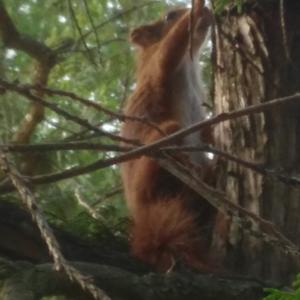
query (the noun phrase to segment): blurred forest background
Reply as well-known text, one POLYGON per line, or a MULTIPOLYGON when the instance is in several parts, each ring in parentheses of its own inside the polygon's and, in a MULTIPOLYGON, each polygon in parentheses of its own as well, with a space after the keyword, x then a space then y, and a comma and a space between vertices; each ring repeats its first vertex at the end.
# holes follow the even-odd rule
MULTIPOLYGON (((168 6, 187 5, 192 1, 82 0, 0 0, 0 88, 0 120, 0 150, 8 150, 7 155, 22 174, 37 178, 32 188, 47 221, 55 228, 92 242, 99 241, 111 251, 109 244, 113 242, 113 250, 127 250, 127 232, 129 221, 125 205, 118 167, 113 161, 122 151, 117 137, 123 117, 120 113, 125 100, 134 88, 134 49, 128 42, 128 34, 134 27, 157 19, 168 6), (40 148, 20 147, 42 144, 40 148), (97 167, 87 168, 97 161, 97 167), (5 144, 10 144, 10 149, 5 149, 5 144), (43 105, 38 99, 47 100, 43 105)), ((286 281, 295 275, 299 261, 299 211, 299 144, 299 107, 298 103, 266 113, 224 123, 217 127, 217 148, 241 158, 237 163, 224 158, 218 166, 217 186, 232 201, 244 207, 246 211, 271 221, 284 233, 270 246, 269 241, 256 239, 238 225, 234 216, 224 218, 229 228, 223 241, 216 233, 217 248, 222 259, 229 261, 230 267, 238 273, 286 281), (250 168, 246 161, 253 162, 250 168)), ((203 50, 200 61, 203 69, 203 80, 208 92, 209 105, 216 115, 299 92, 300 48, 299 23, 299 2, 290 0, 247 0, 215 0, 214 11, 217 16, 212 39, 203 50), (282 2, 287 5, 284 12, 282 2)), ((0 215, 0 235, 8 237, 0 241, 2 253, 14 258, 40 262, 45 260, 31 242, 27 252, 23 247, 28 241, 19 233, 27 230, 21 213, 14 213, 6 203, 20 205, 20 198, 0 170, 0 215), (13 226, 20 226, 15 232, 13 226)), ((269 233, 257 219, 253 224, 258 232, 269 233)), ((274 296, 271 300, 281 299, 282 293, 274 296)), ((295 292, 289 299, 299 299, 295 292)), ((298 94, 291 98, 299 100, 298 94)))

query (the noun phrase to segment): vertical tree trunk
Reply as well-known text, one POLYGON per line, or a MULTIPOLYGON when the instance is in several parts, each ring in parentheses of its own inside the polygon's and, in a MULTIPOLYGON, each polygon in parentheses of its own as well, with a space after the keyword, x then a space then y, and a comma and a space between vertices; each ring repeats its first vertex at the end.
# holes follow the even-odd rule
MULTIPOLYGON (((214 50, 214 96, 216 113, 229 111, 299 92, 300 88, 300 1, 283 0, 284 9, 280 9, 281 0, 259 0, 246 3, 241 14, 234 10, 229 10, 217 17, 213 36, 214 50)), ((225 151, 236 155, 243 159, 266 164, 266 168, 283 172, 289 176, 299 176, 300 168, 300 107, 299 102, 286 105, 263 113, 220 124, 215 130, 218 146, 225 151)), ((295 244, 300 245, 300 189, 286 184, 274 181, 232 163, 219 161, 218 187, 224 190, 232 201, 273 222, 295 244)), ((225 239, 216 231, 214 246, 226 269, 242 274, 252 275, 260 278, 285 281, 298 271, 296 260, 279 249, 274 248, 244 232, 231 220, 227 220, 228 230, 225 239)))

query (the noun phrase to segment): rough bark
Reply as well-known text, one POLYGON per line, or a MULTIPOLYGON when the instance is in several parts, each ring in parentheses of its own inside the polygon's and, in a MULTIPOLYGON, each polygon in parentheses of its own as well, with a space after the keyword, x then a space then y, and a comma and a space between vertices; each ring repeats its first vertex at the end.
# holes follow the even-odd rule
MULTIPOLYGON (((241 277, 235 278, 209 274, 201 274, 182 269, 179 273, 173 272, 165 275, 149 273, 150 269, 129 256, 125 251, 111 250, 118 248, 113 240, 108 245, 107 241, 103 241, 99 244, 93 244, 55 229, 56 236, 60 243, 62 251, 77 269, 95 279, 97 286, 104 290, 114 299, 175 299, 199 299, 200 294, 204 300, 224 299, 232 299, 259 300, 263 294, 263 288, 268 284, 241 277)), ((0 234, 2 238, 0 244, 0 279, 2 286, 0 293, 0 298, 4 300, 17 299, 27 300, 40 299, 40 296, 65 294, 78 299, 88 299, 88 297, 62 273, 55 272, 52 265, 48 263, 50 259, 48 252, 37 230, 27 214, 12 204, 2 202, 0 206, 0 234)))
MULTIPOLYGON (((214 32, 214 96, 216 113, 229 111, 298 92, 300 88, 300 37, 299 33, 300 23, 300 1, 285 0, 284 11, 280 10, 279 1, 248 1, 244 7, 244 11, 240 14, 235 10, 229 10, 217 17, 214 32)), ((267 168, 280 171, 288 175, 299 175, 300 159, 300 104, 296 103, 283 106, 265 113, 221 124, 216 127, 216 138, 219 148, 249 161, 264 163, 267 168)), ((299 246, 300 226, 299 218, 300 212, 300 190, 283 183, 276 184, 267 178, 229 162, 219 161, 218 187, 224 190, 232 201, 241 205, 250 211, 270 220, 290 239, 299 246)), ((237 273, 248 274, 262 278, 285 281, 291 278, 299 268, 299 261, 292 258, 279 249, 271 247, 241 230, 234 221, 219 215, 215 230, 214 247, 216 253, 226 268, 237 273)))
MULTIPOLYGON (((74 262, 73 265, 78 269, 92 278, 97 285, 102 289, 114 300, 154 300, 167 299, 178 300, 187 298, 191 300, 200 298, 207 300, 238 300, 242 298, 245 300, 260 300, 263 295, 263 286, 257 282, 240 278, 226 278, 202 274, 197 274, 188 272, 184 273, 174 273, 166 275, 152 274, 141 276, 123 270, 118 268, 94 264, 82 263, 74 262)), ((93 299, 80 290, 60 273, 54 272, 52 264, 46 264, 34 266, 29 263, 11 263, 4 260, 0 260, 1 270, 6 269, 8 276, 5 280, 0 295, 2 300, 34 300, 46 295, 58 295, 63 294, 79 300, 93 299)))

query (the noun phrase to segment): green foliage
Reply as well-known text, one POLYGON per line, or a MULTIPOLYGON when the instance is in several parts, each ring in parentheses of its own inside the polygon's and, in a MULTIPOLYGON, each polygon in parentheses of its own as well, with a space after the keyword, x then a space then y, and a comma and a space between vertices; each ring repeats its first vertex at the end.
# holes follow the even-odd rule
POLYGON ((270 294, 263 299, 264 300, 299 300, 300 298, 300 275, 299 273, 296 277, 296 278, 292 285, 292 289, 288 291, 284 291, 272 288, 266 289, 266 291, 270 294))
POLYGON ((247 0, 216 0, 215 3, 215 13, 219 14, 220 13, 224 10, 226 6, 230 6, 232 9, 232 7, 236 7, 238 12, 241 13, 242 11, 242 7, 244 3, 247 0))

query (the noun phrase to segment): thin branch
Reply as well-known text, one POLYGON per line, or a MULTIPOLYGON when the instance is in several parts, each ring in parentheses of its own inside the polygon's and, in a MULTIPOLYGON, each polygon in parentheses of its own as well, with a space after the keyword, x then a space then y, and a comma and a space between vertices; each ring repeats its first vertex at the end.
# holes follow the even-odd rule
POLYGON ((67 261, 62 254, 58 243, 54 235, 37 203, 34 195, 27 185, 27 183, 24 179, 12 165, 8 160, 4 152, 0 150, 0 167, 9 178, 18 192, 23 203, 26 207, 37 226, 44 241, 46 242, 49 252, 53 259, 55 268, 58 271, 64 271, 71 281, 75 281, 81 288, 89 293, 97 300, 108 300, 110 299, 104 292, 94 285, 88 277, 82 274, 67 261))
MULTIPOLYGON (((296 93, 295 95, 279 98, 260 104, 249 106, 245 108, 226 113, 223 113, 209 119, 200 122, 178 131, 168 136, 158 140, 150 144, 137 147, 130 151, 115 157, 104 160, 98 160, 92 163, 82 167, 74 167, 64 171, 47 175, 30 177, 27 177, 32 184, 46 184, 89 173, 117 164, 136 158, 142 155, 149 155, 156 151, 160 148, 169 145, 190 134, 200 130, 205 127, 214 125, 226 121, 256 113, 260 113, 272 108, 295 101, 300 100, 300 94, 296 93)), ((11 186, 4 185, 6 186, 0 186, 0 193, 5 193, 13 190, 11 186)), ((0 78, 0 86, 2 80, 0 78)))
POLYGON ((264 70, 262 70, 262 68, 256 64, 255 63, 253 59, 249 56, 244 48, 240 47, 240 45, 235 41, 233 37, 232 37, 227 33, 220 27, 218 27, 218 29, 222 36, 227 39, 227 40, 233 49, 239 53, 257 72, 259 74, 262 76, 264 76, 264 70))
MULTIPOLYGON (((238 109, 231 112, 225 112, 217 115, 209 119, 207 119, 189 126, 183 129, 179 130, 172 134, 144 147, 150 151, 161 146, 175 142, 180 139, 197 131, 206 127, 212 126, 224 121, 231 120, 252 114, 256 113, 260 113, 272 108, 295 101, 300 100, 300 91, 292 95, 274 99, 263 103, 251 105, 244 108, 238 109)), ((36 97, 29 92, 27 88, 21 85, 16 85, 6 81, 0 78, 0 88, 2 84, 3 88, 15 91, 31 99, 31 100, 39 102, 43 104, 47 107, 62 115, 70 115, 70 120, 75 122, 94 131, 99 131, 103 134, 109 136, 110 138, 120 140, 121 137, 111 136, 107 133, 91 125, 85 121, 80 119, 76 121, 77 117, 73 116, 68 113, 61 110, 55 104, 51 104, 42 99, 36 97), (84 125, 79 123, 83 121, 84 125)), ((145 150, 139 150, 138 154, 142 153, 145 150)), ((126 142, 132 143, 132 141, 128 141, 126 142)), ((143 147, 139 148, 142 149, 143 147)))
POLYGON ((107 193, 98 199, 94 202, 93 201, 92 207, 98 206, 98 205, 102 203, 108 199, 113 197, 118 194, 120 194, 123 190, 124 189, 120 186, 118 186, 116 187, 111 189, 110 192, 107 193))
POLYGON ((151 5, 160 3, 160 2, 156 0, 147 2, 137 5, 135 5, 130 8, 126 10, 120 11, 122 12, 117 13, 108 19, 94 27, 96 28, 83 34, 81 38, 81 39, 78 40, 77 43, 80 43, 82 38, 84 39, 88 37, 91 33, 93 33, 95 29, 97 30, 101 29, 101 28, 110 23, 120 18, 121 17, 131 13, 146 6, 150 6, 151 5))
MULTIPOLYGON (((112 38, 114 39, 110 39, 102 41, 100 45, 100 50, 99 50, 98 46, 96 47, 91 47, 88 49, 92 52, 96 52, 97 54, 101 49, 101 47, 103 47, 113 43, 127 43, 128 41, 124 38, 112 38)), ((63 51, 59 52, 62 53, 84 53, 87 51, 78 47, 77 48, 73 47, 68 47, 70 48, 67 48, 63 51)), ((101 55, 100 58, 101 60, 101 55)))
POLYGON ((23 153, 27 153, 47 151, 52 151, 73 150, 89 150, 104 151, 121 152, 125 152, 134 149, 131 147, 115 145, 111 144, 111 145, 99 143, 77 142, 71 142, 69 143, 56 143, 34 144, 28 144, 24 145, 18 144, 0 144, 0 148, 4 151, 23 153))
POLYGON ((184 152, 193 152, 198 151, 205 152, 209 152, 219 156, 220 157, 249 169, 262 175, 267 176, 272 180, 279 181, 283 182, 283 183, 295 186, 300 186, 300 179, 295 177, 289 176, 284 174, 284 172, 280 172, 266 168, 263 163, 259 163, 255 162, 247 161, 228 153, 224 151, 220 150, 208 145, 203 145, 199 146, 174 146, 162 148, 160 150, 174 151, 177 152, 179 151, 184 152))
POLYGON ((101 101, 92 101, 79 96, 76 94, 72 92, 68 92, 60 90, 47 88, 45 87, 39 86, 25 85, 22 87, 35 90, 41 90, 50 96, 57 95, 70 98, 77 101, 82 104, 88 107, 91 107, 110 116, 118 119, 123 122, 127 120, 130 121, 134 121, 144 123, 144 124, 157 130, 158 132, 163 134, 163 133, 159 127, 153 122, 152 122, 146 118, 131 116, 119 113, 106 108, 99 103, 101 101))
POLYGON ((171 156, 165 156, 169 159, 159 160, 159 164, 171 174, 179 179, 209 202, 214 207, 225 214, 233 217, 241 227, 242 229, 247 230, 256 237, 260 238, 276 247, 280 247, 280 249, 300 259, 300 252, 298 247, 281 233, 271 222, 264 219, 242 207, 230 201, 223 192, 217 190, 209 186, 200 179, 198 170, 189 160, 188 158, 181 159, 176 156, 176 159, 171 156), (259 225, 260 230, 257 230, 255 225, 259 225))
MULTIPOLYGON (((81 0, 83 1, 86 12, 87 15, 91 25, 92 29, 94 33, 96 43, 98 51, 99 52, 101 47, 101 45, 96 28, 95 24, 91 15, 90 10, 88 5, 87 0, 81 0)), ((100 63, 101 63, 101 56, 99 53, 100 63)), ((90 50, 91 52, 91 49, 90 50)))
POLYGON ((0 87, 2 84, 3 88, 14 91, 24 96, 29 100, 42 105, 62 116, 66 119, 71 121, 97 133, 108 137, 113 140, 117 141, 121 141, 132 144, 137 144, 137 142, 118 136, 102 130, 92 125, 87 121, 72 114, 60 108, 54 103, 48 102, 41 98, 34 95, 24 86, 11 83, 0 78, 0 87))
MULTIPOLYGON (((71 142, 80 141, 97 137, 95 133, 93 132, 92 134, 89 129, 85 129, 78 131, 64 138, 63 141, 67 142, 71 142)), ((103 120, 93 125, 97 127, 102 127, 103 125, 107 123, 110 123, 114 120, 112 119, 105 119, 107 120, 103 120)))
POLYGON ((20 89, 23 92, 27 91, 32 96, 31 89, 38 92, 42 92, 50 96, 57 95, 70 98, 77 101, 82 104, 88 107, 91 107, 110 116, 111 117, 116 118, 124 122, 125 120, 139 122, 144 124, 156 130, 160 133, 164 135, 164 133, 157 125, 146 118, 126 115, 121 113, 116 112, 106 108, 98 102, 89 100, 79 96, 72 92, 67 92, 62 90, 52 89, 43 86, 33 85, 20 85, 22 84, 17 85, 8 81, 0 80, 0 86, 2 83, 10 86, 6 88, 19 92, 20 89), (15 86, 16 89, 11 88, 15 86))
POLYGON ((75 197, 79 205, 83 207, 94 219, 100 221, 101 223, 101 225, 105 226, 106 229, 108 229, 105 218, 93 207, 85 200, 79 189, 76 189, 75 192, 75 197))
POLYGON ((288 44, 287 28, 286 23, 285 11, 284 0, 280 0, 279 5, 279 10, 281 27, 282 41, 285 55, 288 62, 291 62, 290 52, 288 44))
POLYGON ((80 38, 80 39, 86 50, 87 55, 90 61, 93 65, 97 65, 96 64, 94 60, 93 56, 87 44, 83 35, 82 31, 75 14, 72 4, 72 0, 68 0, 68 5, 70 10, 71 16, 72 19, 79 34, 80 38))
POLYGON ((70 134, 71 135, 75 135, 76 133, 76 132, 70 129, 65 127, 66 126, 61 126, 57 123, 59 122, 53 121, 49 118, 44 118, 44 122, 54 128, 58 130, 66 132, 70 134))
MULTIPOLYGON (((271 170, 266 168, 263 163, 258 163, 244 160, 240 158, 211 146, 203 144, 199 146, 195 145, 177 146, 168 146, 157 149, 157 151, 180 152, 209 152, 219 156, 220 157, 249 169, 262 175, 268 176, 271 180, 280 181, 286 184, 296 186, 300 186, 300 181, 298 178, 286 175, 282 172, 271 170)), ((135 149, 132 147, 126 146, 112 145, 99 143, 79 142, 71 142, 67 143, 58 143, 19 145, 21 144, 0 144, 0 149, 7 152, 18 153, 27 153, 57 151, 82 150, 92 150, 104 152, 110 151, 111 152, 127 152, 135 149)), ((153 153, 151 156, 155 156, 153 153)))

